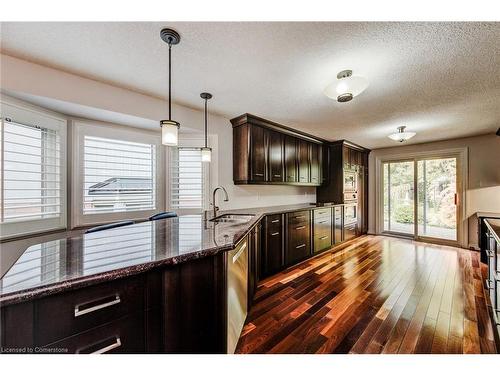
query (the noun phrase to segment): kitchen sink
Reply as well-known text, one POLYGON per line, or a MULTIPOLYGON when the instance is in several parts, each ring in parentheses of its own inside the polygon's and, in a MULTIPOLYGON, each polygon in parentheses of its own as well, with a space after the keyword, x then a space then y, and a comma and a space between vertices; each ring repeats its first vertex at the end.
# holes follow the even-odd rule
POLYGON ((210 220, 210 221, 218 223, 226 223, 239 224, 243 224, 248 222, 253 219, 254 215, 244 214, 226 214, 219 216, 210 220))

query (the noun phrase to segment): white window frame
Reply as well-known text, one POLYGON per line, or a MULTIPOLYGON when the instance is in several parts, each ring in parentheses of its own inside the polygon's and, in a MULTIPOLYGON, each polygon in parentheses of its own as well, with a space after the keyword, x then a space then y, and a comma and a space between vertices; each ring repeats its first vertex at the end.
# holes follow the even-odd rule
POLYGON ((60 140, 60 158, 61 210, 60 216, 56 218, 47 218, 13 222, 1 223, 0 236, 2 240, 10 238, 20 237, 57 230, 66 229, 67 225, 67 119, 63 116, 12 98, 2 95, 0 99, 0 117, 5 118, 11 118, 16 122, 28 124, 39 124, 43 127, 58 131, 60 140))
POLYGON ((107 223, 122 220, 143 220, 154 214, 165 210, 165 181, 164 174, 165 168, 164 147, 161 143, 161 135, 159 131, 158 132, 102 122, 74 119, 71 121, 72 145, 72 168, 71 179, 72 183, 71 200, 71 227, 74 228, 107 223), (156 159, 156 208, 153 210, 143 210, 108 213, 91 214, 83 215, 84 152, 84 140, 85 136, 92 136, 119 140, 123 141, 145 143, 155 145, 156 159))
MULTIPOLYGON (((212 155, 211 162, 205 164, 203 171, 203 177, 207 182, 204 187, 204 195, 203 200, 204 204, 201 210, 209 210, 210 204, 210 192, 217 182, 217 137, 214 135, 208 135, 208 146, 212 148, 212 155)), ((200 213, 199 209, 181 209, 173 208, 171 204, 171 184, 170 177, 172 174, 171 153, 171 149, 167 148, 165 157, 166 157, 168 168, 168 172, 165 180, 166 182, 166 194, 167 206, 169 211, 174 211, 179 215, 187 215, 200 213)), ((204 147, 204 137, 196 136, 180 133, 179 136, 179 140, 178 147, 182 147, 199 148, 204 147)))

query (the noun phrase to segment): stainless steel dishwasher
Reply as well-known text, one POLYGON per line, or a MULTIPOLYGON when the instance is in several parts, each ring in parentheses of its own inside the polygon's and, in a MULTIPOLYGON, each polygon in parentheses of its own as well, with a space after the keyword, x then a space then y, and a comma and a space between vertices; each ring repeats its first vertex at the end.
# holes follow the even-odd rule
POLYGON ((234 353, 237 344, 247 315, 247 300, 248 278, 248 239, 246 238, 238 244, 236 248, 228 253, 227 264, 227 330, 227 353, 234 353))

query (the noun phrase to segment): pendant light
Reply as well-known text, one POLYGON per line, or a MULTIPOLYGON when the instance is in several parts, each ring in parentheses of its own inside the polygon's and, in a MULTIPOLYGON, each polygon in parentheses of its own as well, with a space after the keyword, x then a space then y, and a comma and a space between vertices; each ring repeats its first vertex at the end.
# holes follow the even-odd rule
POLYGON ((205 124, 205 143, 204 147, 201 148, 201 158, 202 162, 211 162, 211 157, 212 149, 207 146, 208 129, 207 114, 207 101, 212 98, 212 94, 208 93, 204 92, 206 93, 201 93, 200 96, 205 102, 204 108, 205 124))
POLYGON ((352 76, 352 70, 345 70, 337 73, 337 80, 325 88, 324 93, 325 95, 340 102, 347 102, 351 100, 355 97, 362 93, 368 86, 368 80, 361 76, 352 76))
POLYGON ((180 35, 173 29, 166 28, 161 30, 160 35, 161 39, 168 44, 169 48, 169 62, 168 66, 169 74, 169 83, 168 112, 168 120, 161 120, 160 124, 162 132, 162 144, 168 146, 178 146, 178 131, 180 127, 180 123, 171 119, 171 51, 172 45, 177 45, 180 41, 180 35))
POLYGON ((406 141, 416 135, 416 133, 414 132, 406 132, 404 131, 406 127, 407 126, 401 126, 397 128, 398 130, 399 131, 388 136, 391 139, 395 141, 401 142, 401 143, 406 141))

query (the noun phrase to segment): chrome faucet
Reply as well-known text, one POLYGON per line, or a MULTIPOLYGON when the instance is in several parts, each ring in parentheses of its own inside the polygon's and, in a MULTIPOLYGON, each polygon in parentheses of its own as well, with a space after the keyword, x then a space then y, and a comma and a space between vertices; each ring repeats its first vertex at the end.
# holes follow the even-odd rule
POLYGON ((212 201, 213 209, 213 217, 215 218, 219 209, 220 208, 216 206, 216 193, 218 190, 222 190, 224 193, 224 200, 226 203, 229 199, 228 200, 228 195, 226 189, 222 186, 218 186, 220 187, 216 187, 213 191, 213 197, 212 201))

